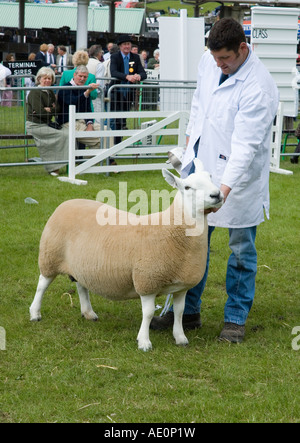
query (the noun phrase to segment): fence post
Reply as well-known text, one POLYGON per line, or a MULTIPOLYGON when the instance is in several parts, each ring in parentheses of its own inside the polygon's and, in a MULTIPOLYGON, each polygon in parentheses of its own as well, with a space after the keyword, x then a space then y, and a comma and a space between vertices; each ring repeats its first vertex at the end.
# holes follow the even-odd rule
POLYGON ((76 124, 75 115, 76 109, 75 105, 70 105, 69 108, 69 178, 71 179, 75 179, 75 157, 76 141, 75 134, 76 124))

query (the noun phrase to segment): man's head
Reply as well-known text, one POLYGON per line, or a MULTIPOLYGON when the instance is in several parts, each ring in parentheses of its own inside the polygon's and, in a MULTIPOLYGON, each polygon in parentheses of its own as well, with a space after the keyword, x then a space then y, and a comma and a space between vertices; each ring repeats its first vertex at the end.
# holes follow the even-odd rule
POLYGON ((86 66, 84 65, 79 65, 76 69, 74 73, 74 81, 77 86, 81 86, 85 85, 86 81, 87 81, 89 72, 86 66))
POLYGON ((210 31, 209 37, 207 42, 207 46, 210 50, 217 64, 221 69, 224 74, 232 74, 243 64, 247 57, 249 50, 246 42, 246 38, 242 26, 235 20, 231 18, 224 18, 218 21, 217 21, 210 31))
POLYGON ((61 56, 65 54, 67 51, 66 47, 63 45, 61 45, 57 47, 58 54, 61 56))
POLYGON ((50 43, 49 45, 48 43, 48 53, 53 54, 55 49, 54 45, 50 43))
POLYGON ((132 41, 130 36, 126 34, 127 35, 121 35, 118 39, 117 43, 121 52, 125 55, 128 55, 131 51, 132 45, 132 41))

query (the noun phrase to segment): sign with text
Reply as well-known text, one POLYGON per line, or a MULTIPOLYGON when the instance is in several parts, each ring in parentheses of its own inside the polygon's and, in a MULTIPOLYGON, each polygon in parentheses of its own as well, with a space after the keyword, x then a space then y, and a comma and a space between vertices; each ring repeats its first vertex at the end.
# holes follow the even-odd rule
POLYGON ((32 61, 19 61, 7 62, 3 62, 3 65, 10 69, 12 73, 12 75, 20 75, 27 76, 36 75, 38 71, 42 66, 42 64, 41 60, 34 60, 32 61))

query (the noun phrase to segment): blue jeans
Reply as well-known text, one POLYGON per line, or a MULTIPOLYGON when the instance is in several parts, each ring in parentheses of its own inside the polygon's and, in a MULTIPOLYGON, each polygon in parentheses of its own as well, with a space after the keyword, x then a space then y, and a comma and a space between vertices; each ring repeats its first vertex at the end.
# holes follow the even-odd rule
MULTIPOLYGON (((226 289, 228 297, 224 310, 224 321, 244 325, 246 321, 254 300, 255 290, 255 281, 257 270, 257 254, 255 246, 256 230, 256 226, 247 228, 229 228, 229 246, 232 252, 228 260, 226 279, 226 289)), ((211 236, 215 228, 210 226, 208 227, 208 248, 206 268, 203 278, 196 286, 188 291, 186 297, 184 314, 195 314, 200 313, 201 305, 201 296, 204 291, 208 274, 210 257, 210 244, 211 236)), ((190 175, 196 170, 193 163, 186 167, 185 175, 190 175)), ((195 158, 197 156, 200 137, 194 145, 195 158)))
MULTIPOLYGON (((257 255, 255 246, 256 226, 248 228, 229 229, 229 246, 232 252, 228 260, 226 279, 226 289, 228 297, 224 311, 224 321, 244 325, 252 306, 255 293, 255 280, 257 269, 257 255)), ((201 306, 201 297, 204 290, 208 274, 210 254, 210 239, 215 227, 209 227, 208 234, 208 246, 207 263, 205 273, 198 285, 188 291, 186 297, 184 314, 195 314, 200 312, 201 306)))

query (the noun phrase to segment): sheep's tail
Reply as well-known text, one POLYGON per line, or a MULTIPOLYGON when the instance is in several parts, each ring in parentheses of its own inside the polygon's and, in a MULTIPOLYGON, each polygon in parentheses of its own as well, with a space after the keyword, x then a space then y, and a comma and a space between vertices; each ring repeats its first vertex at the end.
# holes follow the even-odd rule
POLYGON ((167 297, 164 308, 162 310, 160 314, 160 317, 164 316, 169 310, 172 305, 173 298, 173 294, 169 294, 167 297))

